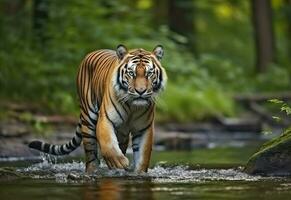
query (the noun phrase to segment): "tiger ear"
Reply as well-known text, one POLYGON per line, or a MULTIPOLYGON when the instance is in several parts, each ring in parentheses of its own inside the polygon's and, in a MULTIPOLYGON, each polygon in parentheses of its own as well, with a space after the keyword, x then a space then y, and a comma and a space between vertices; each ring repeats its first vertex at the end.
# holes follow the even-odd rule
POLYGON ((163 46, 161 45, 157 45, 153 50, 153 54, 155 55, 158 60, 161 60, 164 54, 163 46))
POLYGON ((126 47, 123 45, 121 44, 117 46, 116 53, 119 59, 122 60, 127 53, 128 51, 126 47))

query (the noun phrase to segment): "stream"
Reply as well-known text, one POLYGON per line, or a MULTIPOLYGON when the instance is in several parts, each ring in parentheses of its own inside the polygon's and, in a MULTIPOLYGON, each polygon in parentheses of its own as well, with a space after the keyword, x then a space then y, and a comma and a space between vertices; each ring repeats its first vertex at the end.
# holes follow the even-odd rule
MULTIPOLYGON (((130 199, 226 199, 290 199, 291 191, 291 179, 287 178, 251 176, 242 172, 242 167, 236 166, 231 167, 213 166, 204 166, 180 164, 176 165, 166 165, 162 163, 156 163, 149 169, 148 173, 138 174, 121 170, 110 170, 103 164, 94 175, 87 175, 84 168, 84 164, 81 160, 73 161, 61 161, 46 157, 42 157, 42 161, 38 163, 29 162, 22 160, 9 162, 9 167, 14 166, 14 170, 19 174, 23 175, 26 178, 12 178, 8 180, 0 180, 0 196, 2 200, 17 199, 28 200, 41 199, 57 199, 61 200, 68 199, 103 199, 107 200, 130 199)), ((0 165, 3 169, 6 166, 0 165)))
MULTIPOLYGON (((167 200, 174 199, 213 199, 217 200, 224 199, 290 199, 291 193, 291 178, 252 176, 243 172, 243 167, 253 153, 255 153, 268 136, 251 133, 211 133, 191 134, 189 145, 189 150, 168 150, 165 145, 180 147, 171 142, 154 146, 154 150, 151 160, 151 166, 148 173, 140 174, 122 170, 109 170, 103 163, 95 174, 90 176, 85 173, 84 154, 80 147, 76 154, 64 157, 54 157, 29 150, 24 142, 18 141, 10 144, 11 139, 2 140, 3 155, 0 159, 0 200, 24 200, 55 199, 59 200, 72 199, 96 200, 147 199, 167 200), (5 156, 5 152, 11 153, 5 156)), ((182 135, 173 131, 174 137, 182 135)), ((129 159, 133 153, 129 152, 129 159)), ((69 138, 63 138, 65 142, 69 138)))

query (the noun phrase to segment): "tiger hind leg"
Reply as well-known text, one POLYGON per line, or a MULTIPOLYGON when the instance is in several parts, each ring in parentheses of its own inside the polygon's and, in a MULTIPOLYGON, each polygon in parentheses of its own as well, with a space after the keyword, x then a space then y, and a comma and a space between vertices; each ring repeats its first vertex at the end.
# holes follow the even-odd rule
POLYGON ((95 135, 95 131, 93 127, 93 126, 88 125, 84 125, 84 123, 82 123, 81 128, 82 133, 83 143, 85 154, 86 168, 86 172, 88 173, 92 173, 97 170, 97 168, 100 164, 99 148, 98 147, 97 140, 95 135))

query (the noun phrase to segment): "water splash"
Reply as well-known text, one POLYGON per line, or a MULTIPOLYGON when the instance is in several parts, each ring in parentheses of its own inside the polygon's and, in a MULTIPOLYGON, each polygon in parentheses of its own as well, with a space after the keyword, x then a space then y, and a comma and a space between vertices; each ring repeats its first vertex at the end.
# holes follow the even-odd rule
POLYGON ((263 178, 259 176, 251 176, 244 173, 236 169, 199 169, 195 170, 191 169, 187 166, 181 165, 173 167, 166 167, 159 165, 152 167, 154 168, 149 169, 148 173, 136 174, 138 173, 122 170, 109 170, 103 163, 94 174, 89 176, 85 172, 85 164, 79 161, 77 162, 75 161, 67 163, 58 163, 53 159, 48 159, 44 156, 43 162, 24 168, 18 169, 18 171, 36 179, 54 179, 58 182, 64 182, 73 181, 78 182, 91 181, 95 181, 101 178, 119 178, 131 180, 135 179, 150 180, 154 182, 164 183, 177 182, 193 182, 229 180, 230 181, 256 181, 263 178))
POLYGON ((218 180, 240 181, 256 181, 262 178, 263 177, 257 176, 251 176, 236 169, 204 169, 192 170, 190 169, 186 166, 178 166, 171 168, 167 168, 159 166, 157 166, 152 169, 149 170, 149 174, 156 178, 156 180, 154 181, 161 182, 195 182, 212 180, 220 181, 218 180))

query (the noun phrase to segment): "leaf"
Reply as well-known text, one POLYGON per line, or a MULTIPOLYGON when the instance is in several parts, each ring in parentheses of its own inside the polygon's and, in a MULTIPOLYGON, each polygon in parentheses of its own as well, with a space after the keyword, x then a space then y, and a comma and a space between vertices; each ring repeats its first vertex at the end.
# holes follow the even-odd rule
POLYGON ((268 100, 269 102, 277 104, 281 104, 285 103, 281 100, 277 99, 272 99, 268 100))
POLYGON ((276 122, 280 122, 281 120, 281 118, 277 116, 272 116, 272 117, 276 122))
POLYGON ((291 114, 291 108, 286 104, 285 104, 281 107, 281 111, 285 111, 286 114, 289 115, 291 114))
POLYGON ((264 135, 271 135, 272 133, 272 131, 268 130, 264 131, 261 133, 264 135))

